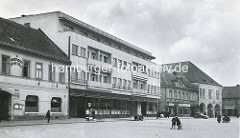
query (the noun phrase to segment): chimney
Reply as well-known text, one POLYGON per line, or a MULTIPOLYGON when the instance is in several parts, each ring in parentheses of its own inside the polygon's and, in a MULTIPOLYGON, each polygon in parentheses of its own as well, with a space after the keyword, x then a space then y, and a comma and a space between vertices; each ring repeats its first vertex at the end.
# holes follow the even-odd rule
POLYGON ((235 85, 238 87, 239 87, 239 84, 235 85))
POLYGON ((25 17, 27 16, 23 14, 22 16, 21 14, 21 17, 25 17))

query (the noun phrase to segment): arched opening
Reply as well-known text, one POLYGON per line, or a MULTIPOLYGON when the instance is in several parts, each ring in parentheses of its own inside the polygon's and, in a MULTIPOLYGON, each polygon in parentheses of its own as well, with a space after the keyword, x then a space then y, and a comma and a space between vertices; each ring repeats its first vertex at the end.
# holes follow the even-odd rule
POLYGON ((202 103, 200 105, 200 112, 204 114, 206 114, 205 111, 205 105, 206 104, 202 103))
POLYGON ((215 118, 219 113, 220 115, 220 105, 218 104, 216 104, 214 110, 215 108, 215 118))
POLYGON ((5 91, 1 91, 0 89, 0 119, 2 120, 6 120, 10 119, 11 115, 11 109, 10 111, 11 107, 11 94, 5 91))
POLYGON ((213 117, 213 105, 212 104, 208 104, 207 109, 208 109, 207 112, 208 110, 208 115, 210 118, 213 117))
POLYGON ((29 95, 26 97, 25 106, 25 112, 38 112, 38 97, 34 95, 29 95))

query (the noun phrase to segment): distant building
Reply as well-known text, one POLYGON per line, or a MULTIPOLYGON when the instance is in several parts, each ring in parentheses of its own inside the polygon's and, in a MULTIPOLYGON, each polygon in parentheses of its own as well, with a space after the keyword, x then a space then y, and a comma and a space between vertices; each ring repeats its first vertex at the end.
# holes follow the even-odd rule
POLYGON ((40 28, 66 53, 68 53, 68 48, 70 44, 70 57, 73 66, 79 65, 85 67, 94 67, 94 69, 90 71, 77 71, 73 70, 71 76, 70 107, 70 115, 74 117, 84 117, 91 113, 91 109, 95 110, 96 114, 102 114, 106 117, 124 117, 139 114, 146 116, 156 116, 160 91, 160 70, 146 70, 146 66, 157 66, 151 60, 156 58, 151 53, 147 51, 126 42, 112 35, 85 23, 77 19, 59 11, 56 12, 52 12, 33 15, 24 15, 26 16, 10 19, 16 22, 30 26, 34 28, 40 28), (95 67, 106 67, 109 69, 106 73, 102 70, 96 70, 95 67), (117 70, 122 67, 126 67, 126 71, 122 72, 117 70), (144 68, 145 71, 138 70, 133 72, 137 68, 144 68))
POLYGON ((199 88, 198 98, 199 104, 199 111, 211 117, 212 117, 216 116, 219 112, 221 115, 222 111, 222 86, 219 84, 191 62, 187 61, 188 62, 183 62, 168 64, 162 65, 162 71, 164 72, 168 70, 171 72, 179 72, 180 75, 184 76, 187 80, 193 84, 197 85, 199 88))
POLYGON ((161 72, 161 98, 160 111, 166 114, 166 113, 170 113, 170 115, 179 116, 192 116, 196 111, 197 113, 198 101, 198 86, 190 83, 185 77, 177 74, 176 72, 172 73, 163 72, 162 74, 161 72))
POLYGON ((232 116, 236 116, 238 112, 238 115, 240 115, 240 87, 238 84, 237 86, 229 87, 223 87, 223 98, 222 96, 223 102, 223 114, 226 115, 232 116))
POLYGON ((66 54, 58 48, 58 46, 49 39, 42 31, 25 26, 6 19, 0 18, 0 116, 4 119, 30 119, 43 118, 49 109, 51 112, 52 116, 67 117, 68 90, 67 89, 67 73, 58 73, 52 70, 51 64, 65 66, 70 64, 66 54))

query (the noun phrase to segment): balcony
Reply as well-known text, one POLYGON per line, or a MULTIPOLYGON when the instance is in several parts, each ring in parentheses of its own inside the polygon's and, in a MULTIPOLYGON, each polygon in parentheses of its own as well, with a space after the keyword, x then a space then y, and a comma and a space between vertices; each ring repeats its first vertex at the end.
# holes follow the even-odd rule
POLYGON ((140 72, 133 71, 132 74, 134 79, 140 80, 139 79, 147 81, 148 79, 148 75, 144 73, 140 72))
POLYGON ((143 89, 133 88, 133 92, 134 94, 145 95, 147 94, 147 90, 145 89, 143 89))
POLYGON ((86 85, 87 81, 85 80, 73 78, 71 78, 71 84, 82 85, 86 85))
POLYGON ((95 66, 98 67, 104 67, 104 69, 107 69, 110 73, 112 70, 112 65, 111 64, 102 62, 94 59, 88 58, 88 65, 94 66, 95 68, 95 66))

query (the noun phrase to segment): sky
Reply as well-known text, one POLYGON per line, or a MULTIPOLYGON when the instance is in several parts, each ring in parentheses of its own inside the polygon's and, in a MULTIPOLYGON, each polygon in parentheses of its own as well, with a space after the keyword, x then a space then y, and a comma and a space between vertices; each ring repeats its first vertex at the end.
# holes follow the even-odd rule
POLYGON ((151 52, 157 58, 153 61, 160 64, 172 63, 184 61, 190 61, 223 86, 234 86, 240 83, 240 0, 39 0, 0 0, 0 16, 4 18, 18 17, 23 14, 27 15, 55 11, 62 11, 82 21, 107 32, 128 42, 151 52))

